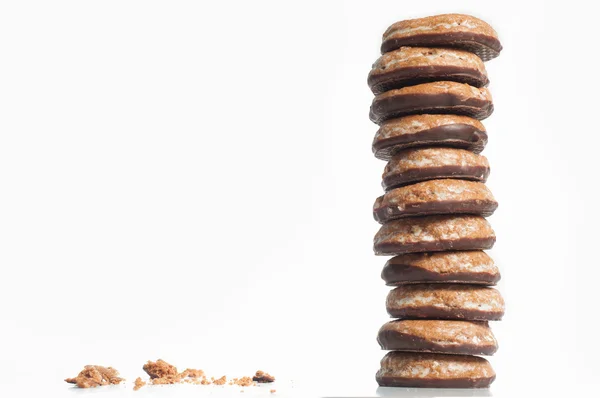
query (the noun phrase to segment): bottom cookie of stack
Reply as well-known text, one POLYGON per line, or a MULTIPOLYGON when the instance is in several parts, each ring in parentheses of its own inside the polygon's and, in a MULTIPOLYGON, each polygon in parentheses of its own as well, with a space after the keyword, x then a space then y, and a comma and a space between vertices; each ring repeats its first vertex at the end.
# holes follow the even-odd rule
POLYGON ((483 358, 475 356, 408 352, 393 351, 385 355, 381 362, 381 367, 375 376, 379 386, 402 387, 447 388, 488 388, 495 378, 495 374, 488 361, 483 358))

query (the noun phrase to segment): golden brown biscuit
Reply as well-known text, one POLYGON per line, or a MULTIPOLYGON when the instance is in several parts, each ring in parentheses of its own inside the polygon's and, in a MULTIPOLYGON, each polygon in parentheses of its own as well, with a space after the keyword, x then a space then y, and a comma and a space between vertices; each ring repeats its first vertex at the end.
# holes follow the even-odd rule
POLYGON ((465 51, 443 48, 403 47, 397 50, 383 54, 373 65, 367 81, 374 94, 379 94, 394 89, 435 81, 451 81, 465 83, 475 87, 483 87, 489 84, 486 70, 483 62, 478 56, 465 51))
POLYGON ((386 354, 381 361, 381 367, 375 376, 379 386, 402 387, 449 388, 487 388, 495 379, 495 373, 488 361, 480 357, 464 355, 454 355, 393 351, 386 354))
POLYGON ((390 90, 376 96, 373 101, 370 110, 370 119, 375 123, 380 124, 386 120, 416 114, 452 114, 469 116, 479 120, 485 119, 493 113, 493 104, 491 94, 487 88, 478 88, 466 84, 447 81, 438 82, 426 83, 390 90))
POLYGON ((463 49, 478 55, 483 61, 487 61, 498 56, 502 48, 496 32, 488 23, 472 16, 461 14, 445 14, 409 20, 400 21, 393 24, 383 33, 381 52, 384 53, 398 49, 404 46, 435 47, 447 47, 463 49))

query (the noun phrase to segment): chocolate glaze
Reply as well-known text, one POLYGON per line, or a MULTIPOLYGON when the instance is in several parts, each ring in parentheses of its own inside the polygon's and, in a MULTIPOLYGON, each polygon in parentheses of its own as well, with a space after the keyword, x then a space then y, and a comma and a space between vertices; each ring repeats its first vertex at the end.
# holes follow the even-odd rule
POLYGON ((486 181, 490 172, 490 167, 478 166, 447 165, 449 166, 416 168, 402 173, 385 176, 382 181, 383 188, 387 191, 391 189, 418 182, 436 179, 442 179, 446 178, 455 179, 461 179, 482 182, 486 181))
POLYGON ((388 313, 392 318, 403 319, 447 319, 462 320, 485 321, 490 321, 501 320, 504 314, 504 311, 489 311, 458 308, 446 309, 429 306, 417 306, 410 308, 402 308, 398 309, 386 307, 388 313))
POLYGON ((426 352, 448 354, 473 355, 493 355, 497 350, 497 346, 488 344, 479 345, 464 343, 460 343, 456 345, 451 345, 445 346, 438 344, 434 341, 430 341, 413 335, 387 330, 381 330, 378 335, 377 340, 383 350, 393 350, 415 352, 426 352))
POLYGON ((375 157, 384 160, 388 160, 394 155, 404 149, 415 147, 443 146, 467 149, 475 153, 480 153, 484 148, 487 143, 488 137, 485 131, 480 130, 471 125, 465 124, 450 124, 448 125, 440 126, 418 132, 418 133, 402 135, 381 140, 374 141, 372 148, 375 157))
POLYGON ((377 375, 376 378, 377 383, 381 386, 394 387, 406 387, 429 388, 488 388, 495 379, 495 375, 490 377, 474 378, 476 379, 466 378, 440 379, 424 378, 407 378, 403 377, 381 376, 377 375))
POLYGON ((477 54, 484 62, 497 57, 502 49, 502 45, 497 38, 481 34, 465 32, 445 32, 447 33, 427 34, 418 34, 406 37, 389 39, 384 41, 381 46, 381 52, 384 53, 396 50, 403 46, 422 47, 446 47, 462 49, 477 54))
POLYGON ((388 286, 396 286, 408 284, 423 283, 463 283, 483 285, 495 285, 501 279, 500 274, 462 272, 450 273, 435 273, 422 268, 403 264, 391 264, 387 261, 382 271, 381 277, 388 286))
POLYGON ((374 209, 373 215, 376 221, 383 223, 393 220, 408 217, 432 215, 451 214, 473 214, 485 217, 491 216, 496 209, 498 205, 496 201, 470 200, 468 201, 444 201, 414 204, 409 204, 400 209, 396 206, 379 207, 374 209))
POLYGON ((459 250, 480 250, 491 249, 496 241, 495 237, 490 237, 486 238, 466 238, 454 240, 445 240, 421 242, 407 244, 395 243, 382 243, 374 245, 374 251, 376 255, 391 255, 420 252, 459 250))
POLYGON ((442 93, 440 94, 411 94, 399 95, 381 99, 375 98, 371 106, 369 118, 375 123, 379 123, 392 118, 405 116, 415 114, 447 114, 466 115, 481 120, 486 118, 492 114, 493 110, 493 102, 476 98, 470 98, 463 100, 459 97, 450 93, 442 93))
POLYGON ((474 68, 445 65, 433 65, 429 66, 417 66, 405 67, 386 73, 382 73, 368 76, 368 84, 374 94, 379 94, 392 89, 396 89, 408 86, 437 81, 453 81, 461 83, 466 83, 472 86, 479 87, 483 87, 489 85, 489 80, 487 76, 474 68))

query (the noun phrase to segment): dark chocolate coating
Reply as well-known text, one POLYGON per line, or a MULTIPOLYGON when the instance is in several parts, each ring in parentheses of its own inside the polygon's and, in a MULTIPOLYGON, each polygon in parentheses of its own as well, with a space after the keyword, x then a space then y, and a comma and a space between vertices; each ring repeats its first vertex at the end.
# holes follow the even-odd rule
POLYGON ((407 171, 402 173, 387 175, 382 179, 382 186, 386 191, 403 186, 418 182, 437 179, 461 179, 480 182, 486 182, 490 172, 490 167, 478 166, 447 165, 438 167, 424 167, 407 171))
POLYGON ((466 378, 444 379, 435 379, 431 378, 427 379, 406 378, 404 377, 376 376, 376 381, 380 386, 393 387, 405 387, 428 388, 486 388, 490 386, 495 379, 495 374, 494 376, 474 379, 466 378))
POLYGON ((496 241, 495 237, 491 237, 487 238, 466 238, 454 240, 441 240, 428 242, 408 243, 401 244, 399 243, 393 243, 377 244, 374 248, 376 255, 391 255, 408 253, 440 251, 461 250, 482 250, 491 249, 496 241))
POLYGON ((441 34, 429 34, 413 35, 409 37, 395 38, 384 41, 381 46, 381 52, 384 53, 396 50, 403 46, 420 47, 447 47, 460 49, 471 52, 479 56, 483 61, 487 61, 497 57, 502 49, 502 45, 497 38, 491 36, 480 34, 465 32, 448 32, 441 34))
POLYGON ((452 114, 469 116, 480 120, 484 119, 491 115, 493 111, 493 103, 488 100, 484 100, 477 98, 470 98, 463 100, 459 97, 450 93, 444 93, 440 94, 406 94, 388 97, 383 99, 375 98, 370 109, 370 119, 375 123, 380 123, 386 120, 393 118, 416 114, 452 114))
POLYGON ((397 309, 388 308, 388 313, 392 318, 403 319, 445 319, 462 320, 485 321, 494 321, 501 320, 504 314, 504 311, 489 311, 457 308, 453 308, 450 310, 429 306, 420 306, 416 307, 397 309))
POLYGON ((379 94, 392 89, 396 89, 409 86, 437 81, 451 81, 468 84, 477 87, 483 87, 488 85, 489 81, 487 76, 474 68, 440 65, 433 65, 429 66, 421 66, 405 67, 388 73, 368 76, 368 84, 374 94, 379 94))
POLYGON ((402 150, 415 147, 441 146, 458 148, 470 150, 475 153, 480 153, 486 146, 488 139, 487 133, 467 124, 451 124, 440 126, 425 130, 418 133, 403 135, 373 142, 372 150, 376 158, 387 160, 402 150))

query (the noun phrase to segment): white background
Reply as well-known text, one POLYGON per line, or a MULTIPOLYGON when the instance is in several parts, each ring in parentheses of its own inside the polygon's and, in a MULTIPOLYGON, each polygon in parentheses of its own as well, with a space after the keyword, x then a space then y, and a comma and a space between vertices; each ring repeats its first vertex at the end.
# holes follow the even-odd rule
MULTIPOLYGON (((380 177, 384 163, 372 157, 370 145, 377 127, 367 119, 372 95, 365 82, 385 28, 397 20, 448 12, 466 12, 489 21, 498 32, 505 48, 500 57, 486 64, 497 111, 485 123, 490 139, 485 153, 493 167, 489 185, 501 206, 490 220, 499 239, 491 253, 501 268, 507 311, 504 321, 492 325, 502 348, 491 360, 499 377, 490 392, 495 396, 545 396, 557 391, 586 394, 599 376, 596 319, 598 312, 598 134, 597 21, 591 5, 580 2, 544 2, 421 1, 417 2, 107 1, 3 1, 0 10, 0 396, 70 396, 77 391, 62 381, 89 363, 114 366, 132 382, 147 359, 163 358, 181 367, 199 367, 212 375, 242 376, 263 368, 279 377, 279 396, 306 388, 311 394, 386 394, 373 380, 382 353, 374 340, 378 327, 388 319, 383 305, 387 289, 378 276, 385 259, 372 256, 372 237, 379 227, 371 218, 372 201, 381 194, 380 177)), ((103 391, 129 395, 131 385, 103 391)), ((159 394, 147 387, 135 396, 159 394)), ((192 394, 209 391, 196 386, 192 394)))

